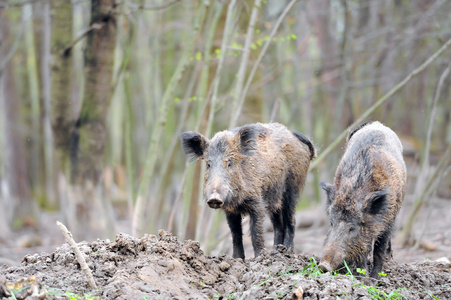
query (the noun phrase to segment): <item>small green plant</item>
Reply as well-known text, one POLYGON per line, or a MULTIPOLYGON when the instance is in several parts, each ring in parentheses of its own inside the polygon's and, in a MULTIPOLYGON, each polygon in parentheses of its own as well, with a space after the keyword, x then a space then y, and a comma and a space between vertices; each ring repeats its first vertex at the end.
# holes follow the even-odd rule
POLYGON ((316 260, 314 257, 310 257, 310 263, 302 270, 301 274, 305 275, 306 274, 308 275, 309 279, 315 278, 323 274, 323 272, 322 270, 318 268, 318 265, 316 260))
POLYGON ((426 290, 422 293, 425 293, 429 296, 434 299, 441 300, 441 298, 432 294, 432 293, 427 290, 426 290))
POLYGON ((28 287, 23 287, 16 289, 11 289, 10 291, 12 300, 13 299, 17 299, 16 296, 16 294, 18 294, 23 290, 27 288, 28 287))
POLYGON ((272 279, 271 270, 271 268, 269 268, 268 272, 269 274, 269 278, 258 285, 256 286, 261 286, 265 284, 267 282, 272 279))
POLYGON ((383 272, 379 272, 378 275, 384 277, 388 276, 387 275, 387 274, 383 272))
MULTIPOLYGON (((383 291, 376 288, 372 286, 367 286, 363 283, 362 282, 358 282, 353 285, 356 286, 360 286, 366 288, 371 298, 377 300, 397 300, 408 299, 398 292, 401 289, 397 289, 387 294, 383 291)), ((345 260, 343 262, 347 270, 346 276, 350 276, 352 281, 356 280, 355 279, 355 278, 347 264, 345 260)), ((361 274, 365 274, 366 270, 358 268, 357 267, 356 271, 361 274)), ((384 276, 388 275, 382 272, 381 273, 385 274, 384 276)))
POLYGON ((345 260, 343 262, 346 269, 347 269, 347 273, 344 275, 350 276, 352 281, 356 280, 355 279, 355 278, 352 273, 345 260))
POLYGON ((366 274, 366 270, 364 269, 357 268, 356 271, 361 274, 364 275, 366 274))

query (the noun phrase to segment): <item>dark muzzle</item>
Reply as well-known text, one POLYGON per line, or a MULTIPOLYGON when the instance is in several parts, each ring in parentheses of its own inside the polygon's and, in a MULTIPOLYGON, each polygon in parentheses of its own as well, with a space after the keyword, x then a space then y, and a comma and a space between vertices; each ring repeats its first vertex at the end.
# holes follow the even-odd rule
POLYGON ((221 200, 221 196, 217 193, 216 192, 212 194, 207 201, 207 205, 208 204, 210 208, 217 209, 221 208, 222 207, 224 202, 221 200))

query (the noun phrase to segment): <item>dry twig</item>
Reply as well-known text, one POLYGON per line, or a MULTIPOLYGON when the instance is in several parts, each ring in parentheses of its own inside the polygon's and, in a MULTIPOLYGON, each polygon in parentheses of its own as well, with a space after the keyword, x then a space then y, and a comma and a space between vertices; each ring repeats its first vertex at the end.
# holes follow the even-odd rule
POLYGON ((72 237, 72 235, 68 230, 65 225, 58 221, 56 222, 66 241, 71 247, 75 254, 77 260, 80 265, 81 268, 87 277, 90 286, 96 290, 97 286, 92 275, 92 273, 87 264, 81 252, 78 248, 76 243, 75 242, 72 237))

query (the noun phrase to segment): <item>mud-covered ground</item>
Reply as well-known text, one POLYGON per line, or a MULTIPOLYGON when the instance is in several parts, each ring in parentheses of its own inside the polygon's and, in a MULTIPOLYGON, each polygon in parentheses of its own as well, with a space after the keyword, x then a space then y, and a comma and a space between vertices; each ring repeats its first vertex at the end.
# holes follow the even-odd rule
MULTIPOLYGON (((354 270, 353 277, 346 275, 319 274, 312 257, 318 260, 326 233, 324 207, 312 207, 298 212, 294 254, 287 254, 282 247, 275 250, 271 248, 273 235, 269 221, 265 223, 266 252, 256 259, 252 258, 253 253, 249 235, 243 236, 247 260, 231 258, 231 237, 217 241, 217 247, 210 252, 215 256, 205 256, 202 250, 206 246, 194 241, 179 241, 172 235, 163 231, 157 236, 147 235, 139 239, 123 234, 117 235, 114 241, 100 240, 78 244, 85 257, 98 288, 91 288, 72 250, 65 242, 55 223, 59 217, 55 215, 43 215, 40 232, 24 231, 10 239, 0 242, 0 299, 92 299, 96 297, 100 299, 278 299, 414 299, 451 299, 451 217, 451 178, 447 179, 444 190, 425 204, 413 227, 414 237, 421 241, 417 247, 401 247, 399 240, 401 225, 405 223, 415 198, 411 195, 406 196, 398 218, 393 237, 394 260, 384 265, 386 276, 377 281, 361 278, 354 270)), ((124 226, 117 232, 129 230, 124 226)), ((229 231, 224 222, 224 230, 229 231)))
POLYGON ((198 242, 189 240, 181 242, 169 233, 160 230, 159 236, 147 235, 140 239, 124 234, 117 235, 115 241, 101 240, 78 243, 79 248, 84 255, 98 288, 94 289, 89 284, 71 248, 66 243, 51 253, 34 254, 24 257, 19 267, 0 267, 0 296, 4 299, 66 299, 72 295, 73 299, 78 299, 75 295, 89 297, 97 296, 102 299, 297 299, 383 299, 384 295, 397 294, 401 295, 406 299, 451 299, 451 265, 446 262, 424 260, 420 262, 401 264, 393 262, 386 264, 384 270, 387 275, 378 281, 371 281, 367 278, 362 280, 348 275, 319 274, 313 259, 305 255, 289 255, 282 246, 272 251, 265 251, 260 257, 243 260, 224 255, 217 257, 204 255, 198 242), (373 298, 370 293, 378 294, 383 298, 373 298))

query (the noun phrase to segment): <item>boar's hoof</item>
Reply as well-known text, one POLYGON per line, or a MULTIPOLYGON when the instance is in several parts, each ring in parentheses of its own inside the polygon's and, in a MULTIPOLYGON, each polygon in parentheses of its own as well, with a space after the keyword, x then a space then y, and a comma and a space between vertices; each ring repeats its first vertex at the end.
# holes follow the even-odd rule
POLYGON ((331 267, 329 263, 325 262, 321 262, 318 267, 324 272, 328 272, 331 271, 331 267))
POLYGON ((210 208, 217 209, 222 207, 223 205, 223 201, 218 198, 219 194, 215 193, 207 200, 207 204, 208 204, 210 208))

